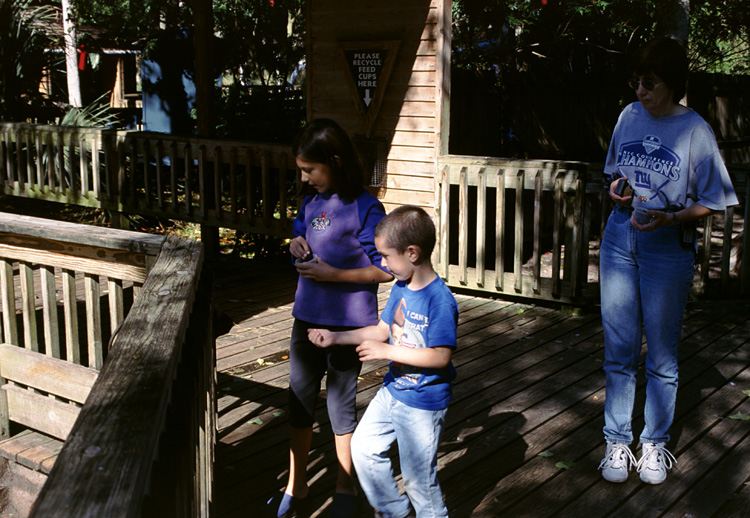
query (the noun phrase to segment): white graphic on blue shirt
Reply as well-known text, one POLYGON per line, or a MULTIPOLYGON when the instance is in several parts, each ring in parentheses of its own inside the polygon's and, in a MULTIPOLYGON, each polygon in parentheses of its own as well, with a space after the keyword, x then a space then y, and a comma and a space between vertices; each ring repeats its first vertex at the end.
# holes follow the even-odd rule
MULTIPOLYGON (((681 172, 681 162, 679 156, 669 148, 663 146, 661 139, 654 135, 647 135, 642 140, 626 142, 619 148, 617 163, 618 168, 630 168, 632 172, 629 176, 632 186, 638 196, 642 196, 650 200, 657 198, 662 190, 670 181, 675 182, 679 180, 681 172)), ((668 205, 668 200, 662 200, 668 205)))
POLYGON ((643 146, 648 154, 650 154, 654 151, 659 149, 661 146, 661 140, 658 136, 652 135, 647 135, 643 141, 643 146))
MULTIPOLYGON (((412 349, 425 348, 426 344, 423 334, 429 324, 429 317, 415 312, 409 312, 406 306, 406 301, 402 298, 397 307, 391 327, 391 344, 412 349)), ((420 375, 424 370, 409 365, 401 364, 394 362, 392 365, 396 384, 401 386, 412 385, 417 385, 420 381, 420 375)))
POLYGON ((314 218, 311 222, 311 227, 313 230, 320 231, 325 230, 325 228, 331 225, 331 220, 327 216, 327 212, 322 212, 320 217, 314 218))

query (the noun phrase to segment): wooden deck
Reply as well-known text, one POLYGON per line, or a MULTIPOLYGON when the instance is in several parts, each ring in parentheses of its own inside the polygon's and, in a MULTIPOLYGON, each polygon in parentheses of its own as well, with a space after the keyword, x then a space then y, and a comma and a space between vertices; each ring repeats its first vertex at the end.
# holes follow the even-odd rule
MULTIPOLYGON (((459 294, 459 346, 453 358, 458 373, 440 453, 440 481, 452 517, 636 516, 714 517, 750 516, 750 332, 750 304, 746 301, 691 303, 687 311, 680 354, 680 389, 670 448, 679 463, 662 486, 643 485, 634 472, 624 485, 605 483, 597 469, 604 447, 602 434, 604 397, 603 342, 599 312, 584 314, 459 294)), ((218 517, 261 516, 261 505, 268 496, 285 484, 288 458, 288 434, 286 410, 288 375, 288 342, 292 321, 291 312, 296 276, 290 266, 227 261, 215 264, 215 296, 219 309, 228 317, 217 341, 219 434, 216 456, 216 501, 218 517)), ((319 410, 308 471, 315 510, 312 516, 328 516, 336 467, 332 436, 323 404, 319 410)), ((366 363, 362 372, 357 403, 362 413, 380 385, 385 363, 366 363)), ((635 410, 642 409, 645 384, 641 371, 635 410)), ((364 498, 359 516, 373 516, 364 498)), ((642 411, 635 416, 636 437, 642 426, 642 411)), ((380 291, 382 302, 387 298, 388 286, 380 291)))

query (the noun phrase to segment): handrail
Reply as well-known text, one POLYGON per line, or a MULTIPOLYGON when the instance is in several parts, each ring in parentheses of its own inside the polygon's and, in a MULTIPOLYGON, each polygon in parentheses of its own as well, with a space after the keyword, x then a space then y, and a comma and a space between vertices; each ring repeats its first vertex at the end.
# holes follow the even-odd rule
MULTIPOLYGON (((168 236, 143 287, 114 341, 110 353, 33 509, 32 517, 77 516, 142 516, 145 505, 158 505, 146 499, 153 490, 153 499, 170 499, 161 489, 151 490, 150 482, 165 484, 151 475, 157 458, 162 464, 171 458, 164 450, 174 445, 160 444, 161 431, 167 427, 167 409, 174 396, 173 380, 178 378, 178 367, 185 353, 203 355, 210 344, 197 342, 198 350, 184 351, 183 343, 189 341, 188 330, 191 316, 201 318, 194 310, 202 261, 202 248, 200 243, 168 236)), ((200 446, 208 449, 212 440, 205 426, 213 421, 212 406, 208 405, 201 423, 205 435, 200 446)), ((198 474, 205 474, 211 459, 198 459, 198 474)), ((207 516, 210 493, 203 496, 204 508, 194 516, 207 516)), ((167 483, 178 484, 178 476, 167 483)), ((182 401, 173 401, 179 408, 182 401)))
MULTIPOLYGON (((509 160, 495 158, 447 155, 439 157, 436 202, 439 221, 436 254, 438 270, 449 286, 519 297, 575 304, 595 304, 599 298, 598 263, 595 251, 611 207, 608 196, 603 195, 601 165, 576 162, 533 160, 509 160)), ((750 291, 750 265, 747 260, 737 261, 737 250, 747 249, 750 238, 746 231, 750 223, 747 200, 750 196, 747 166, 730 165, 730 174, 739 198, 744 201, 744 214, 738 214, 735 207, 727 208, 722 217, 710 216, 699 224, 698 267, 693 290, 697 297, 747 295, 750 291)))
POLYGON ((161 133, 37 125, 21 123, 0 123, 0 191, 8 195, 107 209, 118 212, 164 217, 286 238, 291 232, 291 217, 297 205, 293 194, 297 172, 289 145, 182 137, 161 133))
MULTIPOLYGON (((103 208, 121 212, 182 220, 282 238, 289 237, 297 203, 292 194, 297 174, 290 146, 181 137, 154 133, 0 123, 0 193, 103 208)), ((597 238, 604 226, 609 202, 602 194, 598 166, 582 162, 543 160, 510 160, 498 158, 444 155, 437 158, 436 203, 440 229, 437 254, 440 271, 451 286, 521 297, 576 304, 597 302, 598 279, 588 280, 589 270, 595 273, 596 256, 588 251, 589 237, 597 238), (497 217, 495 231, 502 239, 493 238, 486 218, 494 212, 488 206, 479 212, 473 202, 475 196, 494 196, 499 177, 509 200, 521 200, 507 219, 497 217), (554 239, 551 267, 542 268, 542 257, 550 251, 544 240, 554 239), (535 252, 529 265, 527 248, 535 252), (516 182, 518 173, 523 171, 523 183, 516 182)), ((738 292, 743 296, 750 293, 750 266, 747 261, 736 261, 739 238, 746 250, 748 214, 741 216, 732 208, 723 215, 724 228, 715 228, 717 218, 707 218, 699 248, 701 255, 694 291, 699 296, 724 296, 738 292), (715 273, 721 278, 717 289, 715 273)), ((728 165, 740 199, 747 199, 747 167, 728 165)))
POLYGON ((212 509, 215 380, 210 277, 203 272, 203 245, 190 240, 0 213, 0 285, 3 341, 38 353, 101 370, 34 506, 31 516, 209 516, 212 509), (86 333, 78 332, 79 322, 85 322, 86 333))

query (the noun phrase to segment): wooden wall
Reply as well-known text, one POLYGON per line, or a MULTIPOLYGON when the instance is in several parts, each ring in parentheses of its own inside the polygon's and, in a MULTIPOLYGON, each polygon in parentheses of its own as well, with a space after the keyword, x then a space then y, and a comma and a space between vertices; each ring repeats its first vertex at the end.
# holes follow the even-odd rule
POLYGON ((408 203, 420 205, 432 213, 436 204, 435 194, 436 162, 443 142, 447 143, 447 123, 440 124, 448 112, 451 2, 446 0, 311 0, 308 4, 307 80, 308 119, 326 117, 334 119, 356 137, 369 137, 382 142, 387 153, 386 176, 377 194, 389 211, 396 206, 408 203), (396 42, 398 48, 392 70, 386 84, 379 82, 378 90, 381 100, 377 113, 368 128, 368 117, 372 118, 373 111, 365 112, 353 84, 349 67, 342 51, 342 47, 372 44, 379 42, 396 42), (446 133, 441 137, 442 127, 446 133))

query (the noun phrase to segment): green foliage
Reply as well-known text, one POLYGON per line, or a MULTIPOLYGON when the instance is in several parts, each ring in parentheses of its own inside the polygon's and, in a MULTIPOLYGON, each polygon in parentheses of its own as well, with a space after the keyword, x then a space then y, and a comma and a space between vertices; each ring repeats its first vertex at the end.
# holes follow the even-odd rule
MULTIPOLYGON (((288 141, 304 118, 304 103, 299 86, 303 77, 305 28, 303 0, 221 0, 213 4, 215 43, 215 73, 222 76, 224 87, 215 94, 217 113, 217 137, 288 141)), ((192 63, 191 51, 175 51, 174 41, 187 41, 188 46, 192 46, 193 1, 179 2, 167 0, 73 0, 79 24, 96 30, 80 32, 80 42, 91 49, 108 44, 130 49, 134 44, 143 51, 143 56, 157 60, 166 54, 169 59, 181 59, 192 63), (96 34, 96 41, 86 34, 96 34)), ((151 93, 169 85, 150 85, 151 93)), ((193 74, 192 67, 186 63, 186 73, 193 74)))
POLYGON ((224 137, 266 141, 289 142, 305 117, 305 108, 300 85, 304 76, 305 36, 304 5, 302 0, 227 0, 214 5, 215 26, 219 39, 217 55, 221 56, 224 75, 222 94, 219 104, 217 134, 224 137))
POLYGON ((571 72, 585 72, 593 76, 611 73, 613 69, 613 58, 623 51, 629 43, 646 39, 652 36, 654 0, 572 0, 560 1, 550 0, 544 4, 538 0, 493 0, 489 2, 481 0, 462 0, 453 3, 453 29, 454 61, 460 68, 495 69, 499 83, 506 75, 522 72, 534 72, 557 76, 571 72))
POLYGON ((630 46, 652 36, 654 0, 546 0, 463 0, 454 2, 453 43, 453 103, 460 100, 465 104, 452 112, 451 152, 460 154, 501 156, 513 158, 542 158, 598 161, 604 154, 620 107, 619 98, 630 93, 622 87, 625 77, 618 77, 623 52, 630 46), (454 120, 459 112, 490 114, 481 122, 454 120), (465 92, 483 91, 483 96, 465 92), (491 105, 479 105, 481 98, 491 105))
POLYGON ((694 70, 706 72, 732 74, 750 74, 750 0, 735 0, 731 1, 717 0, 693 0, 690 4, 690 52, 694 70))
POLYGON ((44 49, 56 47, 56 42, 47 29, 56 16, 56 10, 48 6, 34 6, 30 0, 0 1, 0 120, 21 121, 42 116, 41 111, 51 109, 39 91, 40 82, 45 72, 62 63, 61 59, 44 49))
POLYGON ((115 121, 115 115, 112 109, 109 105, 108 98, 111 92, 107 92, 85 107, 78 108, 70 106, 60 122, 60 126, 83 127, 98 127, 103 128, 110 127, 115 121))
MULTIPOLYGON (((458 0, 453 2, 452 103, 458 108, 451 111, 451 153, 462 154, 600 161, 607 149, 612 128, 622 107, 636 98, 624 85, 627 72, 624 66, 626 56, 643 43, 658 35, 679 32, 682 21, 680 0, 490 0, 458 0), (463 113, 473 113, 474 120, 461 119, 463 113)), ((750 73, 750 0, 691 0, 689 15, 689 51, 693 72, 750 73)))
POLYGON ((178 2, 170 0, 72 0, 73 8, 76 14, 77 25, 96 28, 97 39, 93 41, 87 32, 81 31, 79 37, 80 42, 90 47, 103 46, 117 46, 127 49, 137 42, 147 46, 150 40, 156 36, 163 26, 174 27, 192 24, 192 15, 190 9, 191 2, 178 2))
MULTIPOLYGON (((231 76, 248 84, 275 85, 287 84, 298 63, 304 59, 304 0, 222 0, 213 4, 215 32, 218 36, 216 54, 221 60, 221 66, 231 76)), ((170 33, 183 29, 190 30, 193 24, 192 1, 180 2, 168 0, 72 0, 79 25, 94 28, 97 40, 87 39, 87 31, 80 31, 80 41, 91 46, 116 44, 126 49, 137 42, 148 51, 153 43, 163 32, 170 33)))
MULTIPOLYGON (((453 3, 453 46, 459 51, 453 58, 460 66, 481 69, 496 67, 499 81, 503 74, 511 71, 545 69, 551 73, 588 69, 592 72, 607 72, 621 54, 660 33, 673 22, 665 17, 672 16, 676 0, 657 2, 653 0, 460 0, 453 3)), ((694 70, 703 72, 746 73, 750 70, 750 0, 691 0, 689 11, 689 46, 694 70)))
POLYGON ((239 82, 246 86, 253 85, 290 85, 293 72, 305 57, 304 41, 305 33, 304 8, 302 0, 225 0, 214 5, 215 27, 221 38, 221 54, 223 61, 223 67, 232 77, 235 82, 239 82))

